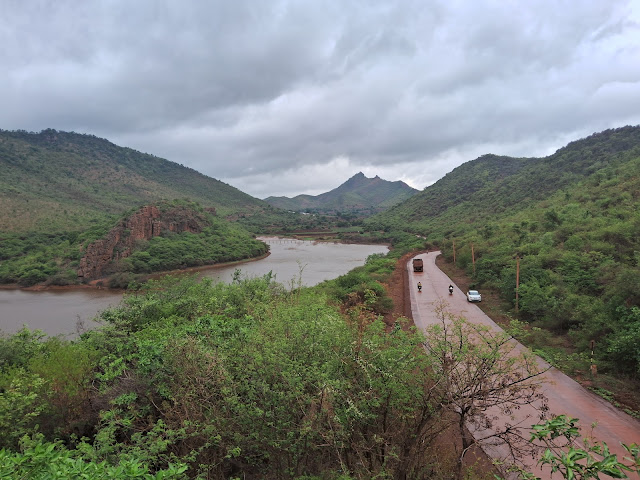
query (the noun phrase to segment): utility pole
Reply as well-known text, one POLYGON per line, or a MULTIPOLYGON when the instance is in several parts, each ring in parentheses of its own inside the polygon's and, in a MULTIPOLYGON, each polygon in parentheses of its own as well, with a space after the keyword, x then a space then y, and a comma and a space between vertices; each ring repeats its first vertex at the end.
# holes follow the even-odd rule
POLYGON ((475 277, 476 270, 475 263, 474 246, 472 242, 471 245, 472 260, 473 270, 473 274, 475 277))
POLYGON ((518 313, 519 309, 519 284, 520 264, 520 260, 519 256, 516 256, 516 281, 515 302, 515 308, 516 314, 518 313))

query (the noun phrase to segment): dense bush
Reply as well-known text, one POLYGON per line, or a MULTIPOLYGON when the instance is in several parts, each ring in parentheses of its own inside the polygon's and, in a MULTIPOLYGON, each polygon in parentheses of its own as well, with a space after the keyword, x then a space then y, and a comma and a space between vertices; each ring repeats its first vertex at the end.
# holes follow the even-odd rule
MULTIPOLYGON (((437 434, 447 426, 443 409, 453 408, 457 393, 443 390, 437 360, 424 349, 424 337, 400 323, 391 331, 376 317, 376 289, 366 289, 364 303, 351 303, 345 317, 318 289, 298 288, 287 290, 267 276, 255 279, 237 279, 230 285, 203 280, 167 278, 142 285, 136 293, 128 293, 120 306, 101 313, 102 326, 71 342, 23 331, 0 340, 0 449, 0 471, 18 475, 30 469, 35 478, 61 478, 62 472, 113 472, 113 479, 133 472, 141 478, 180 478, 183 463, 190 477, 317 478, 336 479, 386 477, 411 478, 438 478, 437 458, 428 453, 437 434)), ((361 272, 339 279, 340 288, 358 288, 367 276, 361 272)), ((365 267, 381 274, 391 266, 383 256, 372 256, 365 267)))
POLYGON ((145 273, 178 269, 181 268, 219 263, 255 257, 267 253, 268 248, 264 243, 252 238, 245 232, 238 228, 219 224, 214 227, 207 228, 200 235, 186 232, 179 234, 168 234, 164 236, 154 237, 121 263, 135 273, 145 273))

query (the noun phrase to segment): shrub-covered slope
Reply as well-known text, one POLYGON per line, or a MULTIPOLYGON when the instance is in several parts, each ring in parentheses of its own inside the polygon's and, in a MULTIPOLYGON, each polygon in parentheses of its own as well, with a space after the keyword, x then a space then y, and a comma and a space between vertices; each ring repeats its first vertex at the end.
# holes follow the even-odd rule
MULTIPOLYGON (((601 371, 612 371, 638 376, 640 372, 640 213, 640 154, 623 163, 609 165, 575 185, 560 190, 546 199, 503 219, 471 227, 465 234, 452 236, 448 240, 455 238, 457 263, 466 268, 480 286, 495 288, 515 311, 516 303, 516 257, 520 258, 520 282, 518 292, 518 316, 534 325, 555 333, 568 333, 572 342, 584 356, 575 368, 585 368, 592 340, 596 342, 596 357, 601 371), (473 243, 475 256, 475 270, 471 253, 473 243)), ((446 241, 443 246, 446 256, 452 261, 451 241, 446 241)))
POLYGON ((41 283, 64 285, 86 282, 103 277, 110 277, 110 286, 119 287, 124 286, 138 274, 142 274, 251 258, 265 253, 269 250, 264 243, 253 238, 249 233, 239 226, 217 217, 197 204, 185 201, 173 201, 150 205, 128 213, 113 224, 87 230, 79 234, 40 235, 24 236, 13 234, 4 234, 0 243, 0 283, 16 283, 25 286, 41 283))
POLYGON ((456 247, 456 263, 467 270, 477 287, 497 290, 513 314, 542 330, 534 330, 532 342, 544 350, 548 360, 555 361, 553 350, 549 348, 555 335, 563 333, 576 349, 576 357, 567 368, 588 371, 591 341, 595 341, 595 355, 600 371, 638 376, 640 372, 640 194, 640 127, 625 127, 596 134, 568 145, 549 157, 537 159, 514 159, 486 156, 457 168, 438 183, 406 202, 369 220, 369 228, 399 229, 425 235, 429 241, 439 246, 449 260, 453 262, 453 242, 456 247), (519 260, 520 266, 517 311, 516 306, 516 264, 519 260))
POLYGON ((561 189, 574 185, 607 166, 622 164, 640 155, 640 127, 626 127, 605 131, 571 143, 550 156, 542 158, 516 158, 487 155, 461 165, 434 184, 408 200, 364 222, 369 229, 404 230, 420 233, 435 240, 499 218, 535 204, 561 189))
POLYGON ((157 201, 188 198, 199 203, 204 207, 214 207, 220 216, 247 215, 274 210, 269 205, 226 184, 176 163, 130 149, 117 146, 107 140, 88 135, 49 130, 38 133, 0 131, 0 230, 4 232, 46 232, 81 231, 111 215, 117 216, 129 209, 157 201))

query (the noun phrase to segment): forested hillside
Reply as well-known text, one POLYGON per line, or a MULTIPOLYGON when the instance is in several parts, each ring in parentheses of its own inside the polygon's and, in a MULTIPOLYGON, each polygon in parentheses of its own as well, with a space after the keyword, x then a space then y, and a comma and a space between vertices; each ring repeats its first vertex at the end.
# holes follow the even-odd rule
MULTIPOLYGON (((0 131, 0 283, 16 283, 24 287, 39 283, 67 285, 90 280, 82 271, 81 264, 92 242, 98 241, 127 216, 144 206, 180 204, 191 209, 185 218, 194 218, 201 214, 207 216, 206 225, 194 232, 174 232, 167 226, 167 233, 153 238, 140 238, 133 251, 127 246, 130 256, 110 266, 107 272, 116 286, 125 286, 136 274, 254 257, 266 252, 263 245, 255 241, 247 231, 264 232, 317 224, 317 220, 279 210, 224 183, 173 162, 118 146, 97 137, 48 129, 38 133, 0 131)), ((121 235, 129 236, 128 228, 121 235)))
POLYGON ((542 158, 518 158, 490 155, 485 155, 458 167, 434 184, 408 200, 364 222, 369 229, 408 230, 422 234, 433 240, 460 233, 480 223, 495 220, 532 205, 548 197, 560 189, 574 185, 607 166, 622 164, 640 155, 640 127, 626 127, 605 131, 571 143, 549 156, 542 158))
MULTIPOLYGON (((568 145, 549 157, 538 159, 515 159, 487 156, 461 166, 414 198, 370 220, 369 228, 401 229, 424 235, 453 262, 453 243, 456 247, 456 264, 465 268, 478 287, 496 289, 514 314, 534 327, 542 327, 535 336, 534 343, 547 347, 553 342, 542 337, 549 334, 566 334, 577 352, 575 368, 588 368, 591 340, 596 341, 595 356, 601 371, 638 376, 640 372, 640 176, 640 127, 625 127, 596 134, 568 145), (516 261, 520 264, 517 312, 516 307, 516 261)), ((547 348, 547 357, 553 361, 553 352, 547 348)))
POLYGON ((283 197, 269 197, 264 200, 273 206, 283 209, 298 211, 330 213, 350 213, 367 216, 384 210, 409 198, 419 192, 401 181, 391 182, 378 177, 368 178, 360 172, 333 190, 316 196, 308 195, 299 195, 293 198, 283 197))
POLYGON ((0 131, 0 232, 40 232, 51 233, 81 231, 103 221, 108 216, 117 217, 129 209, 162 200, 187 199, 197 202, 206 208, 214 207, 220 216, 251 216, 260 212, 259 218, 263 219, 273 212, 273 208, 264 202, 248 195, 231 186, 174 162, 115 145, 107 140, 88 135, 64 132, 48 129, 36 134, 23 131, 0 131))

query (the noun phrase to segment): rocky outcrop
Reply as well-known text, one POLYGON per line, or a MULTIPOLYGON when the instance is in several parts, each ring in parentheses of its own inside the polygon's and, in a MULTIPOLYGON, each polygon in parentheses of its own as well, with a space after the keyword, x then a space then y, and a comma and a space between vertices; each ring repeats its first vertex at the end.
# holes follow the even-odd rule
POLYGON ((122 221, 108 233, 105 237, 94 242, 88 246, 85 254, 80 261, 77 273, 80 281, 88 281, 103 276, 108 268, 120 259, 128 257, 133 252, 140 241, 148 240, 167 231, 178 233, 186 232, 200 233, 208 223, 203 215, 189 208, 181 206, 172 206, 162 209, 154 205, 143 207, 128 218, 122 221))

